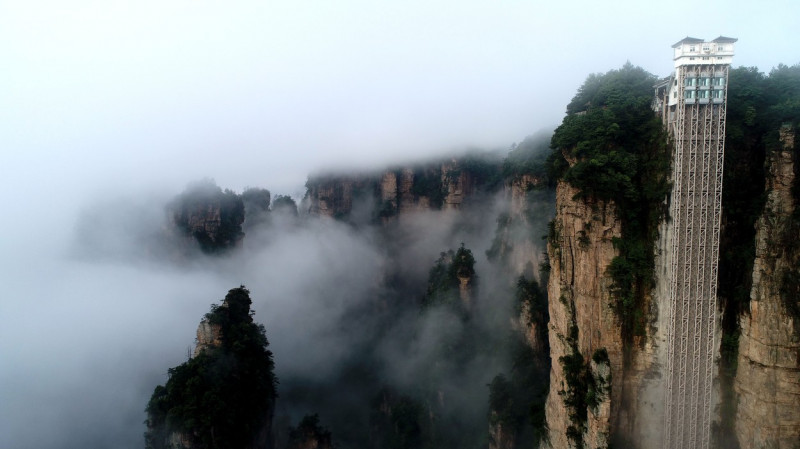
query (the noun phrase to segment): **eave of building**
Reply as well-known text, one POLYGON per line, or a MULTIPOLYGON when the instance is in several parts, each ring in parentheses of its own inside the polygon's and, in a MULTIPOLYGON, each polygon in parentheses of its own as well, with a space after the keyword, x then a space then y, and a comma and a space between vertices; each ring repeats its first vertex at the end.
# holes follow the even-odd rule
POLYGON ((734 43, 738 41, 738 39, 736 38, 727 37, 723 36, 720 36, 715 39, 711 42, 718 43, 734 43))
POLYGON ((679 41, 672 46, 672 48, 676 48, 680 46, 685 43, 690 43, 688 44, 695 43, 700 43, 704 42, 703 39, 700 39, 687 36, 688 37, 686 37, 680 41, 679 41))

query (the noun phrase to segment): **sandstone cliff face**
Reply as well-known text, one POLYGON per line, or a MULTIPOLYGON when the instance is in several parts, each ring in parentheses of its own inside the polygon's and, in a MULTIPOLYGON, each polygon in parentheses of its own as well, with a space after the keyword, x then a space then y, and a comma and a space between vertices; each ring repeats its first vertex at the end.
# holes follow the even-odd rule
MULTIPOLYGON (((792 227, 792 217, 795 207, 791 189, 796 179, 792 151, 794 147, 794 133, 784 127, 780 136, 785 147, 768 155, 767 191, 768 196, 764 211, 757 224, 756 253, 753 270, 753 285, 750 298, 750 314, 741 317, 741 334, 739 342, 738 366, 734 386, 738 399, 735 429, 741 448, 800 448, 800 329, 798 321, 787 308, 782 295, 785 273, 799 270, 800 252, 795 248, 800 237, 796 224, 792 227)), ((791 292, 793 302, 797 302, 796 292, 791 292)))
POLYGON ((441 165, 441 183, 445 194, 442 206, 444 210, 458 209, 467 197, 472 194, 475 188, 475 184, 470 173, 465 170, 461 170, 458 166, 458 162, 454 159, 441 165))
POLYGON ((203 351, 210 348, 221 346, 222 342, 221 327, 217 324, 210 323, 207 319, 203 319, 198 326, 196 334, 196 345, 192 356, 195 357, 203 351))
MULTIPOLYGON (((612 444, 617 447, 656 447, 660 444, 661 406, 663 399, 659 370, 663 358, 664 316, 657 310, 664 307, 657 287, 647 300, 647 320, 649 325, 645 335, 635 337, 633 344, 623 342, 620 324, 612 308, 611 279, 605 271, 617 252, 611 240, 621 236, 621 223, 617 217, 614 204, 573 198, 579 190, 563 182, 559 182, 556 194, 556 215, 548 242, 548 253, 551 269, 548 285, 549 311, 549 342, 552 365, 546 411, 550 445, 554 448, 576 447, 580 440, 585 448, 604 448, 612 444), (574 418, 580 411, 565 403, 575 385, 570 385, 570 373, 565 372, 563 357, 582 360, 590 393, 584 424, 574 418), (607 356, 598 357, 604 348, 607 356)), ((666 263, 657 257, 657 275, 664 275, 666 263)), ((663 239, 657 245, 665 247, 663 239)))
POLYGON ((556 215, 548 246, 551 269, 548 287, 549 309, 549 341, 552 361, 549 393, 546 405, 546 412, 550 443, 553 448, 575 447, 577 438, 568 438, 568 428, 573 436, 580 436, 586 447, 599 448, 608 446, 610 410, 604 403, 618 404, 621 392, 612 384, 610 398, 603 398, 600 406, 588 411, 587 422, 579 423, 569 417, 581 412, 567 406, 564 399, 571 389, 561 360, 578 352, 587 364, 593 352, 601 348, 607 349, 613 379, 622 378, 622 341, 614 313, 609 306, 611 302, 610 290, 611 280, 604 271, 616 253, 611 239, 621 235, 621 225, 615 216, 613 204, 600 203, 590 204, 572 199, 578 190, 563 182, 559 182, 556 195, 556 215))
POLYGON ((309 187, 309 196, 311 200, 309 212, 313 214, 331 217, 338 217, 351 212, 354 204, 354 200, 361 198, 365 198, 365 195, 370 194, 371 180, 345 177, 329 179, 314 184, 309 187))
POLYGON ((189 240, 195 240, 204 252, 218 252, 233 248, 239 245, 244 236, 242 225, 245 219, 245 207, 242 198, 238 195, 230 191, 223 191, 212 182, 204 181, 190 187, 169 205, 169 219, 171 227, 180 231, 189 240))
POLYGON ((461 169, 457 160, 453 159, 445 162, 423 167, 394 169, 375 174, 323 177, 309 180, 304 209, 313 215, 341 218, 351 216, 360 207, 364 209, 373 208, 372 214, 385 220, 391 217, 424 210, 439 209, 446 210, 459 209, 465 200, 477 191, 477 183, 468 170, 461 169))

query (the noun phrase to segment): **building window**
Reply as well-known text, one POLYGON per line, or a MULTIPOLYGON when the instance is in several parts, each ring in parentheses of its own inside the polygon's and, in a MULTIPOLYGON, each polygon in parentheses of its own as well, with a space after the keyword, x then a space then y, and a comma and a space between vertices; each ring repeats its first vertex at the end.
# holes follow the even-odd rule
POLYGON ((691 99, 695 98, 695 91, 691 90, 687 90, 686 92, 685 90, 684 98, 687 99, 691 99))
POLYGON ((693 57, 688 58, 691 60, 695 60, 695 58, 693 57))
POLYGON ((714 78, 713 79, 713 85, 716 86, 724 86, 724 78, 722 77, 716 77, 714 78))
POLYGON ((691 87, 697 85, 697 80, 696 78, 688 77, 686 78, 685 79, 685 86, 691 87))
POLYGON ((698 91, 697 96, 697 97, 701 99, 708 98, 708 92, 710 92, 706 90, 705 90, 698 91))
POLYGON ((702 49, 704 50, 702 51, 710 51, 710 46, 708 45, 703 45, 702 49))
POLYGON ((702 57, 703 60, 708 60, 711 58, 707 57, 702 57))
POLYGON ((691 52, 695 52, 696 51, 696 47, 693 45, 689 47, 689 51, 691 52))
POLYGON ((723 98, 723 91, 721 90, 714 90, 712 93, 712 97, 715 98, 723 98))
POLYGON ((710 84, 710 78, 700 78, 699 81, 699 85, 702 86, 709 86, 710 84))

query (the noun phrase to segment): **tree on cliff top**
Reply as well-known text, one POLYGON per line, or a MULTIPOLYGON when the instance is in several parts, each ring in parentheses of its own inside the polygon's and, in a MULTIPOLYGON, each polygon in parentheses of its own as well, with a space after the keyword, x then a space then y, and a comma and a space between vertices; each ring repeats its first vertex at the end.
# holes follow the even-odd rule
POLYGON ((460 278, 467 278, 470 285, 475 285, 477 281, 474 268, 475 260, 471 251, 462 244, 456 252, 451 251, 442 252, 439 258, 429 272, 428 286, 422 304, 423 308, 430 307, 441 304, 447 304, 459 308, 460 303, 459 294, 460 278))
POLYGON ((657 77, 628 63, 619 69, 589 76, 567 107, 567 115, 552 137, 551 146, 554 150, 549 159, 551 176, 564 181, 579 189, 575 199, 583 199, 592 203, 599 201, 613 202, 622 224, 622 237, 613 241, 619 252, 607 269, 614 282, 615 310, 620 320, 623 333, 627 340, 644 333, 644 299, 653 283, 654 257, 658 225, 666 213, 665 199, 669 190, 670 154, 667 135, 661 122, 651 109, 652 89, 657 77))
POLYGON ((220 326, 221 346, 208 348, 188 361, 169 370, 169 378, 165 386, 157 386, 146 408, 148 416, 145 436, 146 448, 157 449, 169 447, 171 435, 178 433, 190 441, 193 448, 242 448, 259 447, 271 438, 269 433, 274 405, 277 396, 273 362, 264 327, 253 322, 249 292, 244 286, 229 291, 222 305, 214 305, 205 317, 210 323, 220 326))

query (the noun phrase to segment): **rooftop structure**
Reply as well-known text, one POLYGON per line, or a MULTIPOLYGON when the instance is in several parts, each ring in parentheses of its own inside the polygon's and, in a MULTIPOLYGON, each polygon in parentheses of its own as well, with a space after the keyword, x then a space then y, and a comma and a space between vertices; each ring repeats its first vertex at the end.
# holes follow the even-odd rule
POLYGON ((731 64, 734 51, 734 44, 738 39, 721 36, 709 42, 695 38, 687 37, 678 42, 673 45, 675 68, 685 65, 702 64, 731 64))

